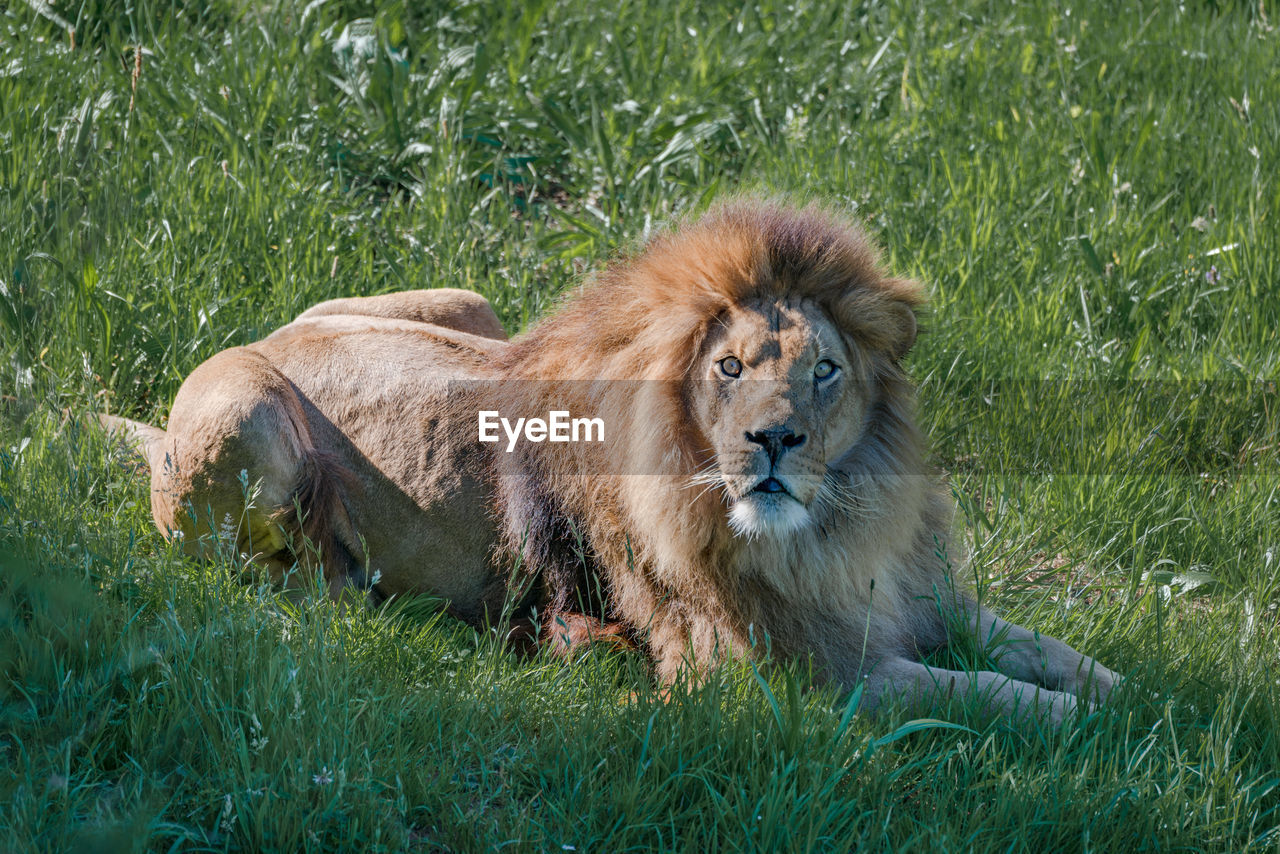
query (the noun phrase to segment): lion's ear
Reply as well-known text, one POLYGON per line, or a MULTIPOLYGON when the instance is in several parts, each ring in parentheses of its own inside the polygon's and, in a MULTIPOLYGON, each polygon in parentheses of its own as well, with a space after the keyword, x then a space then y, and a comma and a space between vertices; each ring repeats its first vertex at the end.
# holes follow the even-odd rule
POLYGON ((918 330, 915 308, 924 302, 923 288, 916 282, 904 279, 890 279, 883 281, 878 289, 857 289, 843 298, 837 308, 837 322, 856 336, 865 346, 885 352, 895 360, 902 359, 916 342, 918 330))
POLYGON ((888 305, 889 313, 893 316, 885 331, 892 329, 891 339, 886 347, 895 361, 904 357, 915 343, 918 335, 918 322, 912 306, 900 300, 893 300, 888 305))

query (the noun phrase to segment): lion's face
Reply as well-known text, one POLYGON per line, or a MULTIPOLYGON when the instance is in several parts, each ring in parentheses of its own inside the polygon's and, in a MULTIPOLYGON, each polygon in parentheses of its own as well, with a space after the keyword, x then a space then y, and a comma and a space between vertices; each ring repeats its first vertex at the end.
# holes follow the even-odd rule
POLYGON ((866 357, 812 300, 753 300, 736 306, 721 315, 711 327, 701 349, 695 379, 686 393, 703 437, 709 440, 708 457, 694 481, 724 492, 732 531, 743 536, 784 536, 812 523, 818 501, 839 501, 837 480, 828 477, 829 467, 852 449, 862 434, 869 405, 866 357))

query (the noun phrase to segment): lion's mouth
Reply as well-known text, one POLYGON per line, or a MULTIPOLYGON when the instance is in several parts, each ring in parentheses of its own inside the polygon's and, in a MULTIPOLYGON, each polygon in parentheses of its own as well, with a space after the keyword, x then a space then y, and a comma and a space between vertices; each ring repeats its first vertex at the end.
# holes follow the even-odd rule
POLYGON ((807 508, 780 479, 770 476, 763 479, 733 503, 729 516, 729 524, 735 534, 753 538, 760 536, 788 536, 811 524, 812 520, 807 508))
POLYGON ((784 494, 785 495, 791 495, 784 485, 777 479, 770 476, 758 483, 751 491, 770 495, 784 494))

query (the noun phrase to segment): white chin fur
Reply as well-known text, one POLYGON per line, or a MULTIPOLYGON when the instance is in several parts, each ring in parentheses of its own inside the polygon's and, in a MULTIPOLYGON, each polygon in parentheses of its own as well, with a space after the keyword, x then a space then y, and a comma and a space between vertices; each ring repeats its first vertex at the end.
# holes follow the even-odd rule
POLYGON ((807 508, 789 496, 774 498, 747 496, 736 501, 729 515, 729 524, 735 535, 751 537, 760 536, 781 537, 792 534, 811 524, 812 520, 807 508))

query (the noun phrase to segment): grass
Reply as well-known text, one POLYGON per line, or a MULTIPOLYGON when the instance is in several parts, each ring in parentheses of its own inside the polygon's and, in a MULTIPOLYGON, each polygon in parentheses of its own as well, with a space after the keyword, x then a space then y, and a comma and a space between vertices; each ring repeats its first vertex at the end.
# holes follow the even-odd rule
POLYGON ((51 1, 0 7, 0 393, 19 400, 0 421, 0 847, 10 850, 652 850, 998 849, 1003 850, 1272 849, 1280 840, 1280 685, 1273 676, 1280 586, 1276 381, 1280 372, 1280 36, 1262 3, 1078 4, 772 2, 752 4, 567 0, 521 4, 51 1), (870 224, 894 269, 928 283, 933 307, 909 366, 921 385, 924 418, 962 509, 983 594, 1012 618, 1069 640, 1130 677, 1112 704, 1062 732, 990 721, 963 707, 939 710, 965 729, 911 728, 904 713, 866 720, 828 690, 806 691, 802 664, 729 672, 677 702, 662 704, 637 656, 595 653, 571 665, 514 659, 496 642, 417 603, 378 613, 290 604, 244 580, 236 557, 198 566, 172 553, 149 523, 146 483, 98 434, 61 413, 107 410, 161 422, 182 377, 217 350, 256 339, 320 299, 432 285, 468 286, 491 298, 511 332, 523 328, 587 269, 676 215, 738 190, 818 195, 854 210, 870 224))

